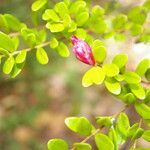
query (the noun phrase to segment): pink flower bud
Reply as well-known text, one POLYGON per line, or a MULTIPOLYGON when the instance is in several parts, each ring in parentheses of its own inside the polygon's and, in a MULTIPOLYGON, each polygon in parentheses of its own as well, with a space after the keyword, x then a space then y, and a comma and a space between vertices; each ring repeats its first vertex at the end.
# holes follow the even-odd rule
POLYGON ((83 40, 79 39, 75 36, 72 36, 71 39, 71 41, 73 45, 73 52, 78 60, 79 60, 87 64, 91 65, 95 65, 95 61, 94 57, 92 53, 91 47, 85 42, 83 40))

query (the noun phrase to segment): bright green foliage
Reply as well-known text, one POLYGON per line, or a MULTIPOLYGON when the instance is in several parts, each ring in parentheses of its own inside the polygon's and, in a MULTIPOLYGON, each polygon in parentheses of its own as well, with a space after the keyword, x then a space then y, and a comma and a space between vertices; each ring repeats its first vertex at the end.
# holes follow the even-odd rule
POLYGON ((130 128, 130 125, 129 120, 126 114, 124 113, 120 113, 120 114, 117 120, 116 129, 121 136, 121 137, 125 139, 127 137, 129 128, 130 128))
POLYGON ((60 32, 64 30, 64 25, 60 23, 54 23, 52 25, 49 21, 46 25, 47 28, 51 30, 49 31, 53 32, 51 33, 60 32))
POLYGON ((17 63, 23 63, 25 61, 27 52, 25 51, 27 50, 21 50, 19 54, 16 56, 15 61, 17 63))
POLYGON ((93 16, 98 17, 104 15, 105 11, 103 8, 98 5, 95 5, 92 9, 92 15, 95 15, 93 16))
POLYGON ((111 94, 119 95, 121 91, 121 87, 120 83, 113 78, 107 78, 104 83, 105 83, 105 85, 109 92, 113 93, 111 94))
POLYGON ((132 84, 136 84, 140 82, 141 80, 140 76, 134 72, 126 72, 124 75, 124 79, 127 83, 132 84))
POLYGON ((11 70, 12 71, 15 61, 13 56, 9 57, 4 63, 3 68, 3 72, 6 74, 10 74, 11 70))
POLYGON ((146 93, 145 95, 145 90, 143 88, 140 84, 132 84, 131 83, 130 88, 132 92, 137 98, 141 99, 145 99, 146 93))
POLYGON ((58 40, 56 38, 52 38, 50 41, 50 47, 52 48, 56 48, 59 44, 58 40))
POLYGON ((123 96, 123 101, 129 104, 131 104, 135 102, 136 100, 136 98, 134 94, 132 93, 128 93, 123 96))
POLYGON ((107 136, 103 134, 100 133, 95 136, 95 141, 98 148, 98 150, 106 150, 106 149, 110 150, 114 150, 114 145, 108 136, 107 136))
POLYGON ((96 122, 101 126, 109 126, 107 127, 112 126, 113 122, 113 118, 111 117, 105 117, 101 116, 103 117, 98 117, 96 118, 96 122))
POLYGON ((85 87, 87 87, 93 84, 93 83, 97 85, 102 83, 105 77, 105 73, 103 69, 100 67, 94 67, 92 68, 86 72, 82 79, 82 85, 85 87))
POLYGON ((150 0, 146 0, 143 6, 149 11, 150 11, 150 0))
POLYGON ((118 15, 114 18, 112 22, 113 26, 113 27, 115 30, 119 30, 124 29, 125 26, 127 21, 127 16, 123 14, 120 14, 118 15))
POLYGON ((70 53, 70 52, 68 48, 65 44, 66 43, 60 42, 57 48, 57 51, 60 56, 65 57, 69 57, 70 53))
POLYGON ((69 149, 67 144, 64 140, 60 139, 51 139, 53 140, 49 140, 47 144, 48 150, 61 150, 59 149, 64 150, 68 150, 69 149))
POLYGON ((92 45, 92 49, 95 60, 99 63, 101 63, 105 60, 106 56, 106 49, 103 44, 100 40, 95 40, 92 45))
POLYGON ((145 130, 142 136, 143 140, 144 138, 145 140, 150 142, 150 130, 145 130))
POLYGON ((78 26, 83 26, 87 21, 89 17, 89 13, 85 11, 86 12, 82 12, 76 15, 76 21, 78 26))
POLYGON ((66 118, 65 121, 66 126, 71 130, 80 134, 81 135, 87 136, 91 134, 92 130, 92 126, 88 120, 86 118, 82 117, 68 117, 70 118, 66 118))
POLYGON ((92 149, 91 145, 90 145, 86 143, 76 143, 72 146, 76 149, 74 150, 92 150, 92 149))
POLYGON ((117 65, 113 64, 105 64, 103 67, 104 70, 106 74, 106 76, 111 77, 113 77, 119 74, 119 67, 118 69, 117 65))
POLYGON ((49 60, 49 59, 46 52, 43 48, 38 48, 36 52, 36 57, 39 63, 45 65, 43 64, 47 64, 49 60))
POLYGON ((145 76, 148 81, 150 81, 150 68, 146 71, 145 76))
POLYGON ((124 34, 121 33, 117 33, 114 35, 114 39, 119 42, 127 40, 126 39, 126 38, 124 34))
POLYGON ((128 60, 128 56, 125 54, 119 54, 117 55, 116 55, 112 61, 112 63, 118 66, 119 68, 120 69, 125 66, 128 60))
POLYGON ((114 128, 110 128, 108 135, 109 137, 112 141, 114 145, 114 150, 118 150, 118 139, 117 134, 114 128))
POLYGON ((146 9, 144 7, 140 6, 137 6, 133 8, 129 11, 128 15, 129 19, 135 23, 139 24, 143 24, 145 22, 147 15, 146 9))
POLYGON ((136 69, 136 73, 141 76, 143 76, 146 72, 147 70, 150 66, 150 59, 143 59, 138 65, 136 69))
POLYGON ((15 46, 11 38, 7 35, 1 32, 0 33, 0 47, 4 49, 10 51, 8 52, 13 52, 15 50, 15 46))
POLYGON ((55 22, 59 22, 60 20, 60 18, 59 17, 53 9, 49 9, 45 10, 45 11, 42 17, 44 21, 45 20, 51 20, 55 22))
POLYGON ((142 118, 146 119, 150 119, 150 114, 149 116, 150 112, 150 107, 147 105, 143 103, 137 103, 134 105, 137 112, 142 118))
POLYGON ((143 31, 143 26, 138 24, 133 24, 131 28, 130 29, 132 35, 135 36, 140 35, 143 31))
POLYGON ((47 0, 36 0, 32 5, 32 11, 37 11, 43 7, 47 2, 47 0))
POLYGON ((21 23, 18 19, 13 16, 9 14, 4 14, 4 17, 7 23, 9 29, 13 31, 20 31, 23 26, 23 24, 21 24, 21 23))
POLYGON ((82 39, 85 40, 87 36, 86 30, 85 30, 82 28, 78 28, 76 31, 76 35, 77 37, 82 39))

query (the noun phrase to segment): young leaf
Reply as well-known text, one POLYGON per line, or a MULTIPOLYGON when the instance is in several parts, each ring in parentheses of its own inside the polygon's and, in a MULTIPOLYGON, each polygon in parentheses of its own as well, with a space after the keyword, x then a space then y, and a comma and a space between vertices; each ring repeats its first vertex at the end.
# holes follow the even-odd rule
POLYGON ((82 12, 76 15, 76 22, 78 26, 82 26, 86 23, 89 18, 89 13, 85 11, 86 12, 82 12))
POLYGON ((147 105, 143 103, 135 103, 135 105, 134 105, 137 112, 142 118, 146 119, 150 119, 150 107, 147 105))
POLYGON ((119 68, 114 64, 105 64, 103 67, 104 70, 106 74, 106 76, 111 77, 113 77, 119 74, 119 68))
POLYGON ((65 123, 68 128, 73 131, 80 134, 81 135, 87 136, 91 134, 92 128, 92 127, 91 123, 88 121, 89 120, 83 117, 69 117, 65 119, 65 123))
POLYGON ((53 9, 46 9, 43 15, 42 16, 43 20, 51 20, 55 22, 59 22, 60 20, 60 18, 59 17, 53 9))
POLYGON ((49 59, 46 52, 43 48, 38 48, 36 52, 36 57, 39 63, 42 64, 47 64, 49 60, 49 59))
POLYGON ((37 11, 43 7, 47 2, 47 0, 36 0, 32 5, 31 9, 32 7, 32 11, 37 11))
POLYGON ((150 81, 150 68, 146 71, 145 76, 148 81, 150 81))
POLYGON ((65 57, 69 57, 70 53, 70 52, 67 46, 62 42, 60 42, 57 48, 57 51, 60 56, 65 57))
POLYGON ((13 42, 10 37, 2 32, 0 32, 0 48, 2 48, 9 51, 9 52, 13 52, 15 50, 15 46, 13 42))
POLYGON ((19 54, 16 56, 15 61, 17 63, 23 63, 25 61, 27 52, 26 50, 21 50, 19 54))
POLYGON ((82 79, 82 85, 85 87, 87 87, 93 84, 93 83, 97 85, 102 83, 105 77, 105 73, 103 69, 100 67, 94 67, 92 68, 86 72, 82 79))
POLYGON ((118 66, 119 68, 120 69, 125 66, 128 60, 128 56, 125 54, 119 54, 115 56, 112 62, 114 64, 118 66))
POLYGON ((64 140, 60 139, 52 139, 50 140, 49 140, 47 144, 48 150, 61 150, 59 149, 64 150, 69 150, 68 145, 64 140))
POLYGON ((149 142, 150 142, 150 130, 145 130, 143 136, 142 134, 142 138, 149 142))
POLYGON ((143 76, 146 72, 147 70, 150 66, 150 59, 143 59, 138 65, 136 69, 136 73, 140 76, 143 76))
POLYGON ((4 14, 4 16, 7 22, 9 29, 13 30, 14 31, 20 31, 20 30, 22 27, 22 25, 20 21, 12 15, 8 14, 4 14))
POLYGON ((92 148, 90 144, 84 143, 74 143, 73 148, 74 146, 75 150, 92 150, 92 148))
POLYGON ((109 91, 114 94, 117 95, 119 95, 121 91, 121 86, 119 82, 112 78, 107 78, 104 83, 105 83, 105 85, 108 90, 109 91))
POLYGON ((53 24, 49 22, 46 24, 46 28, 51 29, 49 30, 53 33, 58 32, 60 32, 64 30, 64 25, 60 23, 56 23, 54 24, 53 22, 53 24))
POLYGON ((127 103, 127 104, 131 104, 135 102, 136 101, 136 97, 133 95, 135 94, 129 93, 125 94, 123 97, 123 101, 127 103))
POLYGON ((97 116, 96 121, 100 126, 108 126, 108 127, 112 126, 113 123, 112 118, 113 117, 98 117, 97 116))
POLYGON ((114 150, 118 150, 118 141, 117 134, 114 128, 110 128, 108 135, 109 137, 112 141, 114 145, 114 150))
POLYGON ((130 29, 131 34, 134 36, 140 35, 143 31, 143 26, 138 24, 133 24, 131 28, 130 29))
POLYGON ((5 62, 3 66, 3 72, 6 74, 10 74, 11 70, 12 71, 15 61, 13 56, 10 56, 5 62))
POLYGON ((106 49, 103 44, 100 40, 95 40, 92 45, 92 49, 95 60, 99 63, 101 63, 105 60, 106 56, 106 49))
POLYGON ((52 48, 56 48, 59 44, 57 39, 56 38, 52 38, 50 41, 50 47, 52 48))
POLYGON ((95 136, 95 140, 98 150, 114 150, 114 145, 108 136, 107 136, 103 134, 100 133, 95 136))
POLYGON ((124 139, 126 138, 128 134, 128 130, 130 127, 130 125, 128 117, 125 113, 120 113, 119 117, 118 117, 116 125, 116 129, 124 139))
POLYGON ((136 84, 141 82, 141 79, 139 75, 134 72, 125 72, 124 77, 124 79, 127 83, 132 84, 136 84))
POLYGON ((141 99, 145 99, 146 94, 144 88, 139 84, 131 84, 129 85, 132 92, 137 98, 141 99))

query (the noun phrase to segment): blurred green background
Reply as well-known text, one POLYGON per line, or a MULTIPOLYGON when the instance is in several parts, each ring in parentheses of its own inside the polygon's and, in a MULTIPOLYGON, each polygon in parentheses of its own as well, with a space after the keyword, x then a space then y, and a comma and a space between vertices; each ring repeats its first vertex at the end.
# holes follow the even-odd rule
MULTIPOLYGON (((67 59, 61 58, 55 52, 48 48, 47 49, 50 59, 49 64, 44 66, 39 64, 36 60, 34 52, 29 52, 25 66, 21 74, 16 79, 9 79, 4 75, 0 69, 0 150, 42 150, 46 149, 46 144, 49 139, 56 137, 66 139, 71 143, 73 141, 80 141, 82 138, 73 133, 66 128, 64 124, 64 119, 68 116, 85 116, 94 122, 94 116, 114 114, 123 105, 121 102, 114 100, 114 97, 107 93, 103 86, 95 86, 88 88, 83 88, 81 84, 81 79, 83 74, 89 67, 76 60, 73 56, 67 59)), ((0 13, 9 13, 14 15, 20 19, 21 21, 27 23, 30 27, 31 23, 31 12, 30 8, 33 0, 0 0, 0 13)), ((102 1, 93 1, 91 2, 99 4, 102 1)))

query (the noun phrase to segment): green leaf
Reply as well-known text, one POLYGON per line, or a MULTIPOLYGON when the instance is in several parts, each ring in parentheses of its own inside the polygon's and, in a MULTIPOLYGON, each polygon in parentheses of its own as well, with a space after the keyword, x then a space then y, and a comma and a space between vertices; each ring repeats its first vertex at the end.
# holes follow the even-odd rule
POLYGON ((42 64, 47 64, 49 61, 48 55, 47 55, 46 51, 42 48, 38 48, 36 52, 36 57, 39 63, 42 64))
POLYGON ((68 30, 68 32, 72 32, 76 31, 77 27, 77 24, 73 21, 72 21, 68 30))
POLYGON ((146 71, 145 76, 148 81, 150 81, 150 68, 146 71))
POLYGON ((136 97, 133 95, 135 94, 129 93, 125 94, 123 97, 123 101, 127 103, 127 104, 131 104, 135 102, 136 101, 136 97))
POLYGON ((150 59, 143 59, 138 65, 136 69, 136 73, 140 76, 143 76, 146 72, 147 70, 150 66, 150 59))
POLYGON ((145 22, 147 15, 146 9, 143 7, 141 6, 137 6, 133 8, 129 11, 128 16, 128 18, 135 23, 139 24, 143 24, 145 22))
POLYGON ((63 25, 68 28, 69 27, 71 26, 72 21, 70 15, 66 14, 63 16, 63 25))
POLYGON ((145 130, 143 136, 142 134, 142 138, 149 142, 150 142, 150 130, 145 130))
POLYGON ((70 52, 67 46, 62 42, 60 42, 57 48, 57 51, 60 56, 65 57, 69 57, 70 53, 70 52))
POLYGON ((137 139, 141 137, 144 131, 142 128, 140 128, 138 123, 135 124, 131 127, 130 128, 128 132, 128 137, 129 137, 133 140, 137 139))
POLYGON ((76 30, 76 34, 75 34, 77 37, 83 39, 81 40, 85 40, 85 39, 87 35, 86 30, 82 29, 83 28, 79 28, 76 30))
POLYGON ((32 4, 31 9, 32 7, 32 11, 37 11, 43 7, 47 2, 47 0, 37 0, 32 4))
POLYGON ((21 23, 18 19, 13 16, 9 14, 4 14, 4 16, 7 22, 9 29, 13 30, 14 31, 20 31, 21 27, 22 29, 22 24, 21 23))
POLYGON ((98 5, 95 5, 92 9, 92 15, 94 15, 96 17, 104 15, 105 11, 105 9, 104 9, 98 5))
POLYGON ((97 85, 101 84, 103 81, 105 77, 105 74, 102 68, 97 66, 98 67, 94 67, 87 71, 83 77, 82 80, 82 85, 85 87, 87 87, 93 84, 93 83, 97 85))
POLYGON ((55 22, 59 22, 60 20, 60 18, 59 17, 53 9, 46 9, 43 15, 42 14, 42 19, 45 20, 51 20, 55 22))
POLYGON ((52 48, 56 48, 59 44, 57 39, 56 38, 52 38, 50 41, 50 47, 52 48))
POLYGON ((13 39, 12 37, 12 40, 14 44, 15 49, 16 51, 19 45, 19 41, 20 42, 18 37, 14 37, 13 39))
POLYGON ((91 134, 92 130, 92 126, 90 122, 88 121, 89 120, 83 117, 69 117, 65 119, 65 123, 68 128, 73 131, 80 134, 81 135, 87 136, 91 134))
POLYGON ((150 101, 150 89, 147 89, 146 94, 146 98, 144 99, 144 103, 149 103, 150 101))
POLYGON ((10 74, 11 78, 14 78, 21 72, 24 65, 24 62, 22 63, 17 64, 15 63, 13 68, 10 74))
POLYGON ((150 10, 150 0, 146 0, 144 4, 143 5, 149 12, 150 10))
POLYGON ((112 62, 114 64, 118 66, 119 68, 120 69, 125 66, 128 60, 128 56, 125 54, 119 54, 115 56, 112 62))
POLYGON ((2 48, 0 48, 0 54, 2 54, 8 57, 9 57, 9 52, 6 50, 2 48))
POLYGON ((96 122, 101 126, 108 126, 108 127, 112 126, 113 122, 113 121, 112 117, 108 117, 110 116, 106 117, 98 117, 96 118, 96 122))
POLYGON ((16 56, 15 61, 17 63, 23 63, 25 61, 27 52, 26 50, 21 50, 19 54, 16 56))
POLYGON ((141 82, 141 79, 139 75, 134 72, 125 72, 124 75, 124 79, 127 83, 132 84, 136 84, 141 82))
POLYGON ((117 120, 116 125, 116 129, 120 134, 123 138, 126 138, 128 134, 128 130, 130 127, 130 125, 128 117, 125 113, 120 113, 120 114, 117 120))
POLYGON ((82 26, 86 23, 89 18, 89 13, 85 11, 86 12, 82 12, 76 15, 76 22, 78 26, 82 26))
POLYGON ((52 139, 50 140, 49 140, 47 144, 48 150, 61 150, 59 149, 64 150, 69 150, 68 145, 64 140, 60 139, 52 139))
POLYGON ((100 133, 95 136, 95 140, 98 150, 114 150, 114 145, 108 136, 107 136, 103 134, 100 133))
POLYGON ((116 33, 114 36, 114 39, 119 42, 125 41, 126 40, 126 36, 124 34, 120 33, 116 33))
POLYGON ((104 70, 106 74, 106 76, 111 77, 113 77, 119 74, 119 67, 118 69, 117 65, 113 64, 105 64, 103 67, 104 70))
POLYGON ((3 31, 7 33, 9 32, 9 29, 8 24, 4 16, 5 15, 0 14, 0 25, 1 31, 3 31))
POLYGON ((133 24, 131 28, 130 29, 131 34, 134 36, 140 35, 143 31, 143 26, 138 24, 133 24))
POLYGON ((112 141, 114 145, 114 150, 118 150, 118 141, 117 134, 114 128, 110 128, 108 135, 109 137, 112 141))
POLYGON ((127 16, 123 14, 120 14, 118 15, 113 19, 112 24, 114 29, 116 30, 123 29, 124 28, 127 21, 127 16))
POLYGON ((74 143, 73 148, 74 146, 75 150, 92 150, 92 148, 90 144, 84 143, 74 143))
POLYGON ((143 103, 135 103, 135 105, 134 105, 137 112, 137 113, 145 119, 150 119, 150 114, 149 116, 150 112, 150 107, 147 105, 143 103))
POLYGON ((0 48, 2 48, 9 51, 9 52, 13 52, 15 50, 15 46, 13 42, 10 37, 2 32, 0 32, 0 48))
POLYGON ((104 83, 105 83, 105 85, 109 92, 110 91, 112 94, 119 95, 121 91, 121 86, 119 82, 112 78, 107 78, 104 83))
POLYGON ((141 99, 145 99, 146 95, 144 88, 139 84, 131 84, 129 85, 132 92, 137 98, 141 99))
POLYGON ((11 70, 12 71, 15 61, 13 56, 10 56, 4 63, 3 68, 3 72, 6 74, 10 74, 11 70))
POLYGON ((106 56, 106 49, 103 44, 100 40, 95 40, 92 45, 92 49, 95 60, 99 63, 101 63, 105 60, 106 56))
POLYGON ((56 4, 54 9, 59 15, 60 16, 63 18, 65 14, 69 14, 69 11, 66 4, 64 2, 60 2, 56 4))
POLYGON ((53 24, 55 23, 51 24, 49 21, 46 25, 46 28, 51 29, 49 30, 53 33, 58 32, 60 32, 64 30, 64 25, 60 23, 57 23, 53 24))

